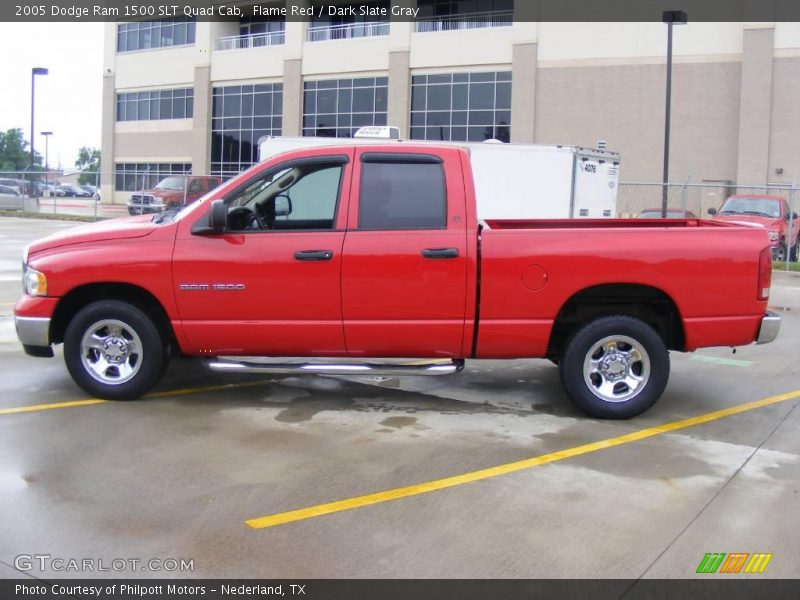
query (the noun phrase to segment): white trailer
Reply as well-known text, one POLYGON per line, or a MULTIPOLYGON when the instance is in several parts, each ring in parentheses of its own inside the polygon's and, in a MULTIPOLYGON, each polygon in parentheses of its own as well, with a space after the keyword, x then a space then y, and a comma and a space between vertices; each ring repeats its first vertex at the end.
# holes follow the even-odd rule
POLYGON ((573 146, 517 144, 508 144, 492 141, 480 143, 404 141, 397 139, 395 128, 366 128, 353 138, 296 137, 267 137, 260 140, 258 158, 262 161, 287 151, 309 147, 366 143, 376 144, 376 138, 382 138, 388 143, 412 143, 461 146, 469 149, 476 191, 478 219, 550 219, 573 218, 615 218, 618 185, 620 154, 601 149, 591 149, 573 146))

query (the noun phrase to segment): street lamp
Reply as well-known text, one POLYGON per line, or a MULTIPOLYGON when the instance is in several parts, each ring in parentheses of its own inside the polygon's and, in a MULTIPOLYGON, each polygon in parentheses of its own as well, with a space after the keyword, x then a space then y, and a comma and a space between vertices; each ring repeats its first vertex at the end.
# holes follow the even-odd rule
POLYGON ((45 156, 45 185, 46 189, 48 188, 49 160, 49 137, 54 133, 51 131, 43 131, 39 133, 45 137, 45 143, 46 147, 45 156))
POLYGON ((667 57, 666 92, 665 125, 664 158, 663 167, 662 218, 666 218, 668 207, 669 158, 671 114, 671 99, 672 67, 673 51, 672 47, 673 33, 673 25, 678 24, 686 24, 688 19, 686 13, 682 11, 664 11, 662 15, 662 21, 668 26, 667 57))
POLYGON ((31 146, 30 151, 31 188, 31 197, 33 197, 34 185, 33 172, 35 155, 34 152, 34 124, 35 90, 35 75, 47 75, 49 71, 47 68, 37 67, 31 68, 31 117, 30 142, 31 146))

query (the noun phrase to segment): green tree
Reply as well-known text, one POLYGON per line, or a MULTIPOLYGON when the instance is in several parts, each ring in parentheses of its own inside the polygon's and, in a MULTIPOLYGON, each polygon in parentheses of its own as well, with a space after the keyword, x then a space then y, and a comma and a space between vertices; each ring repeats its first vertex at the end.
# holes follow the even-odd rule
POLYGON ((99 149, 84 146, 79 149, 78 159, 75 162, 75 166, 81 169, 77 182, 81 185, 89 184, 94 185, 99 185, 99 178, 96 176, 100 169, 100 162, 101 154, 99 149))
MULTIPOLYGON (((24 171, 29 169, 30 163, 30 159, 29 144, 24 138, 22 130, 18 128, 14 128, 0 133, 0 171, 24 171)), ((37 152, 35 152, 34 161, 34 168, 42 169, 42 156, 37 152)))

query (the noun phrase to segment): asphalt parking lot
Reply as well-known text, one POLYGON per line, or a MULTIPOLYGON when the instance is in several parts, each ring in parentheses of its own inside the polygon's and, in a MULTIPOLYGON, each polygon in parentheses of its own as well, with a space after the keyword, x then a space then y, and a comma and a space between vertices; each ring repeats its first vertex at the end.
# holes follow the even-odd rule
MULTIPOLYGON (((708 552, 772 553, 773 557, 762 575, 729 575, 725 577, 796 578, 800 564, 800 396, 779 396, 800 390, 800 276, 781 273, 774 278, 771 304, 785 317, 781 334, 774 344, 672 355, 672 375, 664 397, 652 410, 633 420, 612 422, 590 419, 571 405, 559 386, 557 368, 546 361, 492 361, 469 364, 463 374, 447 378, 360 381, 329 377, 238 377, 208 373, 195 360, 175 360, 155 395, 140 401, 94 403, 72 382, 61 359, 26 358, 14 336, 12 306, 20 292, 20 256, 25 243, 70 223, 3 218, 0 222, 0 515, 0 578, 24 575, 13 566, 18 555, 45 554, 66 559, 192 559, 192 572, 112 571, 93 575, 137 577, 390 578, 673 578, 691 577, 708 552)), ((88 576, 35 568, 30 575, 88 576)))

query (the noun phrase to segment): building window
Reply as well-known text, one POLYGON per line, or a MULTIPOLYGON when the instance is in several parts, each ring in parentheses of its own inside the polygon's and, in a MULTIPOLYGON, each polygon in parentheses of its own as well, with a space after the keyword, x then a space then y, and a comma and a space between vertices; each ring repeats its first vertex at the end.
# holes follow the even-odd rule
POLYGON ((362 78, 316 81, 305 81, 304 86, 303 117, 303 135, 321 137, 352 137, 359 128, 365 126, 385 126, 387 122, 388 77, 368 77, 362 78))
POLYGON ((307 36, 308 41, 312 42, 345 39, 381 36, 389 35, 389 21, 388 16, 374 16, 368 12, 383 10, 389 12, 389 0, 374 0, 358 4, 331 5, 323 10, 322 14, 315 14, 310 21, 307 36), (328 10, 336 9, 337 14, 331 15, 328 10))
POLYGON ((482 73, 457 73, 430 75, 417 75, 412 77, 411 130, 411 139, 450 141, 482 141, 488 139, 495 139, 505 142, 510 142, 511 94, 511 71, 482 73))
POLYGON ((159 120, 193 118, 193 88, 180 88, 176 89, 136 92, 117 93, 117 104, 116 121, 125 121, 159 120))
POLYGON ((191 174, 191 163, 115 163, 115 191, 139 191, 153 188, 159 181, 171 175, 191 174))
POLYGON ((258 162, 258 140, 265 136, 278 136, 282 134, 283 83, 266 84, 214 87, 213 94, 211 156, 211 170, 213 174, 228 176, 236 174, 258 162))
POLYGON ((215 49, 221 51, 265 47, 281 45, 285 44, 285 16, 271 18, 249 17, 241 17, 239 27, 239 35, 218 38, 215 43, 215 49))
POLYGON ((119 23, 117 33, 117 53, 186 45, 193 45, 195 41, 195 19, 191 19, 179 19, 164 21, 148 21, 128 23, 119 23))
POLYGON ((513 22, 514 0, 418 0, 419 13, 415 23, 415 31, 420 32, 444 31, 511 26, 513 22))

